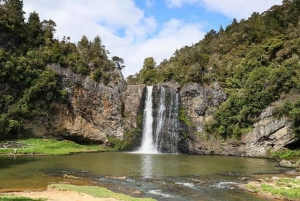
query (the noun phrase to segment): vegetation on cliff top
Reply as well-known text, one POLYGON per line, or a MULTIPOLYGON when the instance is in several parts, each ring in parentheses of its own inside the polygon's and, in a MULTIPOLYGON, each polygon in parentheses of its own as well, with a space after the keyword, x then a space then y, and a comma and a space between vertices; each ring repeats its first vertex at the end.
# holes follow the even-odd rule
MULTIPOLYGON (((165 82, 170 80, 174 80, 182 84, 193 82, 201 83, 207 85, 211 85, 216 81, 224 89, 229 98, 218 109, 213 116, 214 118, 205 125, 205 132, 211 134, 216 134, 225 138, 232 136, 238 137, 251 129, 253 123, 257 121, 261 112, 269 105, 275 101, 285 98, 292 94, 298 94, 300 90, 300 70, 299 66, 300 60, 300 23, 299 19, 300 7, 300 0, 284 0, 281 6, 276 5, 261 14, 255 12, 246 20, 242 19, 239 23, 235 18, 227 28, 220 27, 219 31, 212 30, 205 35, 204 39, 194 45, 184 47, 176 51, 170 59, 164 61, 157 66, 153 58, 145 58, 143 68, 138 74, 126 78, 130 84, 145 84, 150 85, 165 82)), ((290 111, 280 113, 292 119, 295 133, 299 135, 300 114, 297 100, 293 100, 290 111)))
POLYGON ((61 41, 54 38, 56 23, 51 20, 40 20, 38 13, 34 12, 30 13, 29 18, 25 20, 22 0, 0 0, 0 139, 19 137, 26 132, 23 128, 24 122, 38 115, 50 116, 54 103, 65 103, 68 95, 61 87, 59 74, 46 67, 50 64, 56 64, 69 69, 77 73, 85 76, 90 75, 95 81, 107 84, 118 79, 118 75, 114 71, 115 68, 123 68, 124 59, 114 56, 111 61, 108 57, 109 52, 105 48, 99 36, 96 36, 92 42, 85 36, 76 44, 70 42, 70 38, 64 37, 61 41))

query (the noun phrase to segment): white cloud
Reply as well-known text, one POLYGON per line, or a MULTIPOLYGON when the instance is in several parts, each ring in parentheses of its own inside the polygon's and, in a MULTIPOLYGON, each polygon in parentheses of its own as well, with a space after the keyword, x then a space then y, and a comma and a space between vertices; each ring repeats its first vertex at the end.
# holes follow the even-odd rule
POLYGON ((203 0, 203 2, 206 8, 213 11, 219 12, 230 18, 242 19, 246 19, 251 16, 252 12, 258 12, 260 13, 267 10, 274 5, 280 5, 282 1, 283 0, 229 0, 203 0))
POLYGON ((282 1, 283 0, 227 0, 165 0, 169 8, 180 8, 185 4, 201 6, 204 6, 207 10, 214 11, 220 13, 221 13, 229 18, 244 19, 250 17, 253 12, 258 12, 260 13, 267 10, 274 5, 280 5, 282 1))
POLYGON ((146 0, 146 5, 148 8, 152 8, 153 4, 154 6, 155 1, 153 0, 146 0))
POLYGON ((165 0, 166 3, 169 8, 180 8, 185 4, 191 4, 200 3, 200 0, 165 0))
POLYGON ((185 24, 179 20, 173 19, 163 24, 157 22, 155 16, 145 16, 144 11, 137 7, 133 0, 65 0, 63 1, 59 0, 24 0, 24 9, 28 15, 31 12, 36 11, 39 13, 41 20, 50 18, 55 21, 57 25, 56 30, 56 35, 60 40, 64 36, 70 36, 72 42, 76 42, 80 40, 82 35, 86 35, 92 41, 96 35, 100 36, 107 50, 109 50, 112 56, 116 55, 123 58, 126 66, 123 72, 124 76, 126 77, 139 71, 142 67, 144 58, 153 56, 157 63, 161 62, 164 58, 168 58, 173 54, 175 50, 180 48, 185 45, 190 45, 199 41, 204 35, 199 24, 185 24), (158 27, 164 27, 159 31, 158 27))

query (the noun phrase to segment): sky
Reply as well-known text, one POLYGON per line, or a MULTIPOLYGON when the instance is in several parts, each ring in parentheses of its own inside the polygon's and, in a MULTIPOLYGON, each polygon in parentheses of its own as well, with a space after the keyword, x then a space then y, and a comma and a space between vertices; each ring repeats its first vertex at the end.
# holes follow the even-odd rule
POLYGON ((124 77, 138 73, 142 67, 144 59, 148 57, 153 57, 158 65, 164 59, 168 59, 172 56, 176 49, 186 46, 190 46, 200 41, 204 36, 208 32, 212 29, 218 31, 221 25, 224 28, 232 22, 233 18, 239 20, 249 18, 253 12, 262 12, 268 9, 274 5, 280 5, 283 0, 23 0, 24 4, 24 10, 28 18, 30 12, 36 11, 39 15, 41 20, 46 20, 53 19, 57 24, 55 37, 61 40, 65 36, 69 36, 72 42, 76 43, 85 35, 92 41, 98 34, 109 53, 109 57, 118 56, 124 59, 124 63, 126 67, 122 70, 124 77))

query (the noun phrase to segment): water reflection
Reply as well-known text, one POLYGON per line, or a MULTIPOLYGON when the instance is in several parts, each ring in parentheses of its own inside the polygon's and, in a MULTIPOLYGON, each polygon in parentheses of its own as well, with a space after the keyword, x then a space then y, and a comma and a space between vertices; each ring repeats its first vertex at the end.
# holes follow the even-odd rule
POLYGON ((141 171, 142 171, 141 173, 143 178, 152 178, 154 166, 155 164, 154 165, 153 155, 148 154, 145 154, 141 155, 141 163, 142 167, 141 171))

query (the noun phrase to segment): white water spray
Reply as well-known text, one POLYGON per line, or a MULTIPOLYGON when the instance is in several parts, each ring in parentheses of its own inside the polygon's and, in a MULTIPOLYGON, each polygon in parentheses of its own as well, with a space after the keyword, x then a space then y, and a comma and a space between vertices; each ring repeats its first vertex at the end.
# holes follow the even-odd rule
POLYGON ((153 99, 153 86, 147 86, 146 91, 146 95, 145 106, 143 116, 143 123, 142 142, 141 146, 136 153, 141 153, 152 154, 159 153, 160 151, 164 152, 177 153, 178 151, 177 147, 178 139, 178 112, 179 96, 174 90, 166 89, 162 86, 158 86, 158 88, 155 88, 155 94, 159 93, 159 97, 155 97, 154 102, 153 99), (155 102, 154 106, 157 108, 153 108, 153 103, 155 102))
POLYGON ((165 91, 164 87, 160 87, 160 100, 158 113, 157 118, 157 126, 155 134, 156 137, 155 146, 158 151, 161 147, 160 138, 161 131, 164 124, 165 116, 165 108, 166 110, 165 103, 165 91))
POLYGON ((153 129, 153 117, 152 110, 153 112, 152 96, 153 86, 147 86, 147 92, 145 106, 144 112, 143 127, 142 143, 141 146, 137 152, 140 153, 158 153, 156 147, 153 142, 153 135, 152 137, 153 129))

